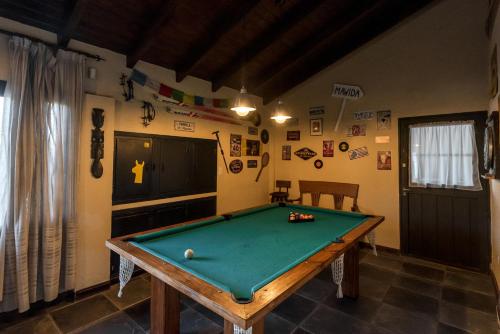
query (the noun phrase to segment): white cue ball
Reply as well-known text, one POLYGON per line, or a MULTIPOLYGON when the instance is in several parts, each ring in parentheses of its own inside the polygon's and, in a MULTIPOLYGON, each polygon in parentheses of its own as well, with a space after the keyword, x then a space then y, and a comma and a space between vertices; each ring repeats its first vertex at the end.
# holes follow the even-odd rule
POLYGON ((194 255, 194 251, 191 249, 187 249, 184 254, 185 258, 187 259, 191 259, 194 255))

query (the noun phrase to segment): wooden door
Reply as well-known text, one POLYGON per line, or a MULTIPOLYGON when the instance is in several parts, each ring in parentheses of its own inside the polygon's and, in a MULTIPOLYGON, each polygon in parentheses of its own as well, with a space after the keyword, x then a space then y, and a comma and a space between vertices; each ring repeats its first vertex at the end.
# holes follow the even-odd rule
POLYGON ((401 251, 405 254, 437 261, 446 264, 484 271, 488 271, 490 260, 490 226, 489 183, 481 177, 480 180, 483 190, 479 191, 424 187, 413 187, 409 185, 410 173, 410 126, 425 123, 461 121, 473 120, 479 161, 478 166, 480 171, 483 164, 483 136, 487 112, 470 112, 464 113, 399 119, 400 209, 400 215, 401 251))

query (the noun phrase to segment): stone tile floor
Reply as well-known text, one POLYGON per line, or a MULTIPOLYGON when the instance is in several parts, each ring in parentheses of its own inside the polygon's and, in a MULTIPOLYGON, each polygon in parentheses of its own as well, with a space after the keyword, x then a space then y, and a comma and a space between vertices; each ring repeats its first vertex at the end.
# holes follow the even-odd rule
MULTIPOLYGON (((444 266, 434 263, 382 252, 377 258, 368 251, 362 249, 360 269, 360 298, 356 300, 344 299, 338 300, 335 295, 336 290, 329 271, 324 271, 275 309, 265 320, 265 333, 338 333, 384 334, 397 333, 421 334, 434 333, 500 333, 495 314, 495 294, 491 279, 486 275, 444 266)), ((72 302, 64 302, 36 313, 14 323, 0 323, 0 333, 104 333, 108 334, 149 333, 149 276, 143 275, 132 280, 127 286, 123 298, 117 298, 117 286, 72 302)), ((182 299, 181 333, 221 333, 224 319, 186 297, 182 299)))

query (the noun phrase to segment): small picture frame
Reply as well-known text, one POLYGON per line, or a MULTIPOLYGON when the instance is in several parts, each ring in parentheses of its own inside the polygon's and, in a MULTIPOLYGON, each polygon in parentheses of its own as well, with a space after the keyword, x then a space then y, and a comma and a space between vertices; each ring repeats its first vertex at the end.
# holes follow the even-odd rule
POLYGON ((313 136, 322 136, 323 134, 323 119, 321 118, 313 118, 315 119, 310 119, 310 135, 313 136))

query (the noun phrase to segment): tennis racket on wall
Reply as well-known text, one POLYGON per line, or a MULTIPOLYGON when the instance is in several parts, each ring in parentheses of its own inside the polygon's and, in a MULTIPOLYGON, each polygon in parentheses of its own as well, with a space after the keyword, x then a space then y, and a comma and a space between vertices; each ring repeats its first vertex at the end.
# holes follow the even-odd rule
POLYGON ((265 152, 262 156, 261 167, 255 181, 258 182, 261 174, 263 170, 269 163, 270 157, 268 152, 265 152))

